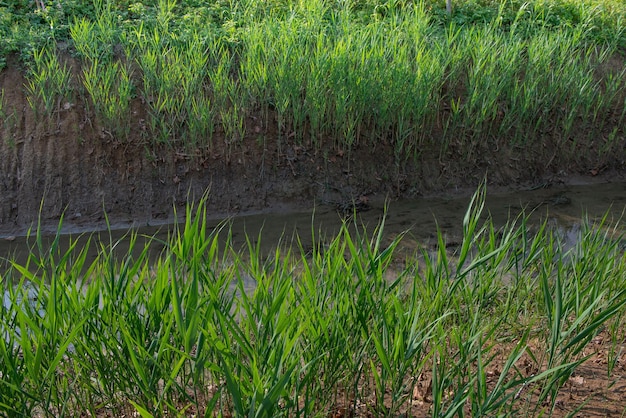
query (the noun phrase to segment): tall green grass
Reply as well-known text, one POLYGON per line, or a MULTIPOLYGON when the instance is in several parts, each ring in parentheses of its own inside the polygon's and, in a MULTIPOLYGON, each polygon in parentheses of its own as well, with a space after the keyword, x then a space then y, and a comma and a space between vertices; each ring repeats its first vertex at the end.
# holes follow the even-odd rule
MULTIPOLYGON (((127 136, 134 122, 128 109, 134 97, 143 103, 148 129, 143 138, 154 142, 203 148, 212 146, 214 138, 221 138, 230 149, 257 134, 259 126, 264 132, 278 132, 278 146, 295 142, 317 148, 331 146, 345 150, 362 147, 392 146, 398 162, 430 152, 469 161, 500 148, 531 150, 545 146, 555 150, 555 158, 584 158, 578 150, 593 142, 598 158, 606 158, 622 145, 625 91, 623 71, 610 61, 624 45, 623 21, 626 11, 609 1, 508 3, 478 5, 469 1, 457 2, 455 15, 442 17, 430 2, 347 2, 340 6, 317 1, 303 3, 277 2, 274 9, 247 1, 235 2, 221 13, 220 24, 198 25, 198 16, 176 17, 176 10, 194 10, 185 2, 159 1, 143 19, 121 24, 115 2, 97 1, 94 17, 77 19, 68 26, 74 47, 83 61, 82 82, 97 115, 107 127, 123 126, 118 136, 127 136)), ((41 102, 48 112, 69 75, 48 49, 36 53, 29 88, 32 104, 41 102)))
POLYGON ((116 242, 95 243, 60 251, 56 239, 48 249, 36 231, 30 259, 22 264, 12 261, 12 269, 0 279, 0 290, 6 295, 0 315, 0 407, 3 416, 77 416, 87 412, 120 414, 133 408, 143 417, 175 414, 211 416, 320 416, 349 411, 357 415, 395 416, 427 411, 430 416, 549 415, 564 384, 593 351, 592 339, 603 331, 615 349, 607 367, 607 379, 611 379, 624 318, 626 263, 620 244, 620 225, 582 223, 576 243, 566 246, 561 233, 544 224, 531 228, 523 216, 498 229, 483 214, 484 188, 474 196, 463 223, 463 241, 452 253, 440 233, 438 245, 407 258, 398 258, 403 236, 391 240, 384 235, 384 220, 371 232, 356 224, 346 224, 332 237, 313 230, 313 250, 303 248, 298 239, 265 245, 262 235, 250 237, 242 250, 234 248, 227 224, 209 231, 204 206, 188 207, 184 219, 171 234, 157 259, 148 258, 151 242, 137 252, 138 235, 130 233, 131 250, 126 254, 115 253, 116 242), (99 245, 98 258, 87 261, 87 246, 99 245))
POLYGON ((95 1, 97 16, 94 22, 84 18, 73 22, 69 29, 76 51, 83 61, 82 78, 82 84, 96 115, 103 128, 108 130, 120 140, 129 140, 131 126, 131 103, 134 93, 134 82, 132 78, 133 68, 124 57, 116 57, 114 51, 118 44, 120 35, 113 16, 110 2, 95 1))
POLYGON ((51 46, 45 47, 39 50, 33 51, 33 61, 29 73, 29 80, 26 86, 27 91, 29 95, 28 100, 30 106, 38 115, 50 117, 60 109, 61 100, 70 97, 72 89, 72 75, 70 70, 65 63, 62 64, 55 50, 57 45, 51 44, 51 46))

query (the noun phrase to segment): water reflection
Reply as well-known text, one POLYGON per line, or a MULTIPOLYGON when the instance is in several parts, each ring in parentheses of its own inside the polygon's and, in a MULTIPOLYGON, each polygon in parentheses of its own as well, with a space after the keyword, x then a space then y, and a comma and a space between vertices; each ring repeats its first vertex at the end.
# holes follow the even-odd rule
MULTIPOLYGON (((491 216, 496 226, 501 226, 517 216, 523 211, 529 215, 529 222, 536 224, 547 218, 552 225, 567 229, 579 224, 583 215, 592 221, 600 219, 607 213, 609 224, 621 220, 626 204, 626 183, 598 184, 561 187, 496 194, 488 194, 483 217, 491 216)), ((407 238, 403 242, 405 250, 434 245, 437 230, 441 231, 451 246, 461 238, 463 218, 472 196, 443 197, 388 201, 381 197, 369 198, 369 210, 359 213, 355 223, 364 226, 371 232, 385 216, 384 232, 388 238, 408 230, 407 238)), ((342 219, 334 207, 322 205, 307 211, 284 212, 233 217, 229 221, 232 242, 235 248, 244 248, 248 236, 254 244, 260 236, 262 249, 270 253, 278 243, 288 244, 294 242, 296 234, 305 248, 312 246, 312 235, 330 237, 339 230, 342 219)), ((77 249, 92 239, 91 250, 86 261, 88 263, 96 257, 100 246, 107 246, 115 242, 115 253, 123 255, 129 251, 130 242, 128 230, 101 231, 90 234, 68 225, 63 232, 72 232, 61 236, 60 248, 63 252, 72 241, 78 240, 77 249)), ((0 275, 7 269, 7 257, 23 264, 35 243, 32 237, 0 235, 0 271, 0 275)), ((173 229, 173 225, 162 225, 134 229, 139 236, 134 250, 139 252, 150 241, 150 257, 157 257, 164 250, 164 243, 173 229)), ((209 224, 210 229, 223 226, 223 219, 213 219, 209 224)), ((42 239, 43 250, 53 241, 53 233, 42 239)))

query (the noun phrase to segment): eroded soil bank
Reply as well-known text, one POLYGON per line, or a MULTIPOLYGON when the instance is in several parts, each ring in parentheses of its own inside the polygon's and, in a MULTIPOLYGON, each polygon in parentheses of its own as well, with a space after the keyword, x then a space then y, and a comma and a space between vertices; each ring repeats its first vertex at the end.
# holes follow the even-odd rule
POLYGON ((577 150, 578 158, 564 158, 561 150, 552 147, 549 141, 530 147, 515 149, 492 148, 488 142, 474 149, 471 161, 459 157, 464 152, 451 146, 447 154, 425 149, 418 157, 399 160, 394 156, 393 148, 383 140, 377 147, 356 146, 350 150, 341 150, 330 147, 319 149, 292 142, 288 133, 279 138, 273 126, 265 126, 253 117, 246 120, 246 138, 235 145, 226 143, 223 132, 216 132, 211 149, 180 149, 152 144, 146 136, 144 108, 138 98, 133 104, 133 119, 130 140, 120 140, 101 127, 90 109, 90 104, 77 93, 74 101, 59 103, 52 117, 43 117, 32 111, 24 86, 24 71, 15 61, 0 73, 0 88, 4 93, 0 131, 0 231, 4 236, 24 234, 40 215, 44 225, 55 226, 63 214, 66 221, 87 229, 103 227, 106 215, 112 224, 142 226, 168 222, 173 218, 175 207, 180 211, 188 201, 196 201, 207 193, 208 207, 216 216, 261 212, 279 212, 323 204, 343 206, 352 202, 386 197, 392 199, 460 193, 468 195, 486 175, 492 190, 515 190, 567 183, 582 176, 594 181, 600 176, 606 181, 620 180, 624 172, 624 154, 594 159, 592 151, 602 144, 589 143, 577 150))

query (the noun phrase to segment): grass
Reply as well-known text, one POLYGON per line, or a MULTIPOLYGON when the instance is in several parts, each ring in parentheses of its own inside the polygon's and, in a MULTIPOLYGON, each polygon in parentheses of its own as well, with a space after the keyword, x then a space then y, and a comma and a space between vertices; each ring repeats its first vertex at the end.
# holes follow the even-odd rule
POLYGON ((372 232, 355 224, 345 224, 336 235, 326 236, 312 229, 313 250, 302 248, 297 237, 264 248, 261 236, 249 238, 244 249, 234 249, 227 224, 207 231, 205 206, 188 207, 183 220, 166 240, 164 251, 154 260, 147 258, 151 244, 136 252, 137 236, 130 233, 131 248, 127 254, 115 253, 116 242, 101 245, 97 259, 86 261, 86 246, 61 252, 54 243, 47 249, 36 231, 30 259, 22 265, 12 261, 12 268, 0 281, 0 290, 9 297, 0 315, 0 359, 0 408, 2 416, 77 416, 84 412, 120 414, 132 407, 142 416, 189 415, 216 416, 327 416, 342 409, 388 417, 427 411, 429 416, 549 415, 564 384, 589 357, 593 337, 606 332, 614 351, 605 371, 610 379, 622 333, 625 298, 626 260, 620 246, 620 225, 584 223, 574 247, 564 248, 559 231, 544 224, 531 229, 524 216, 498 229, 482 214, 485 189, 475 194, 463 223, 463 241, 452 254, 440 233, 438 247, 400 259, 398 249, 403 238, 384 239, 384 219, 372 232), (420 404, 415 394, 430 400, 420 404))
POLYGON ((51 117, 53 113, 59 110, 61 100, 70 97, 71 93, 72 77, 70 69, 65 64, 61 64, 58 57, 54 51, 49 48, 44 48, 33 53, 33 62, 30 72, 30 79, 26 87, 29 94, 29 103, 32 109, 39 115, 51 117))
MULTIPOLYGON (((214 146, 217 138, 230 149, 251 138, 250 123, 266 132, 276 132, 279 151, 284 143, 298 142, 319 149, 330 146, 345 151, 359 146, 376 147, 386 143, 394 149, 398 165, 408 159, 437 154, 468 162, 494 149, 526 150, 531 155, 534 148, 548 146, 559 156, 573 160, 588 158, 579 149, 590 143, 600 143, 589 158, 595 161, 610 158, 622 146, 625 90, 623 70, 610 63, 626 45, 623 26, 626 10, 620 2, 607 0, 570 1, 554 0, 529 3, 455 1, 453 15, 448 15, 441 4, 428 1, 379 2, 366 0, 337 3, 274 1, 264 6, 246 0, 202 6, 190 1, 161 1, 149 4, 99 0, 86 7, 68 1, 61 14, 50 17, 53 7, 40 12, 52 39, 68 41, 82 62, 82 73, 72 83, 63 64, 58 62, 54 40, 33 49, 27 60, 33 62, 28 91, 32 105, 51 111, 60 86, 70 84, 77 91, 84 91, 98 121, 119 138, 202 149, 214 146), (130 105, 139 99, 147 116, 147 132, 131 136, 130 105)), ((22 9, 4 8, 16 28, 22 29, 21 19, 31 16, 22 9)))
MULTIPOLYGON (((324 236, 315 230, 312 251, 286 239, 265 252, 261 237, 249 237, 245 250, 232 246, 227 224, 208 232, 204 206, 190 207, 156 260, 148 258, 151 242, 137 252, 139 237, 130 233, 131 248, 126 255, 115 251, 116 243, 100 244, 98 258, 87 261, 87 247, 61 251, 56 242, 46 249, 37 230, 31 255, 24 265, 8 259, 12 267, 0 280, 0 291, 8 296, 0 315, 0 416, 69 416, 107 412, 118 416, 131 408, 144 417, 172 415, 326 416, 343 411, 380 416, 410 415, 424 407, 417 398, 428 399, 428 416, 550 415, 566 382, 587 359, 591 341, 602 331, 611 342, 606 374, 611 379, 623 339, 626 263, 620 244, 620 225, 584 223, 574 248, 565 248, 559 233, 545 224, 532 229, 524 216, 499 229, 482 216, 485 189, 479 189, 467 211, 462 243, 452 254, 440 233, 437 247, 399 260, 401 238, 384 239, 384 221, 372 231, 347 222, 335 236, 324 236)), ((28 65, 27 95, 38 117, 53 116, 63 100, 81 100, 117 139, 205 149, 222 144, 229 152, 244 143, 257 128, 276 135, 277 149, 294 142, 316 149, 391 146, 398 165, 430 153, 459 162, 476 161, 506 148, 522 154, 549 148, 561 160, 600 160, 623 155, 625 103, 624 71, 610 63, 625 50, 624 9, 620 1, 454 2, 452 16, 439 3, 429 2, 218 1, 207 6, 190 1, 161 0, 151 3, 100 0, 89 3, 67 0, 35 9, 26 0, 0 6, 1 68, 8 53, 20 51, 28 65), (133 110, 145 113, 148 130, 139 137, 133 134, 133 110), (64 43, 68 43, 80 69, 72 73, 64 43), (596 154, 581 153, 594 140, 596 154)), ((5 91, 0 96, 0 117, 9 122, 5 91)))

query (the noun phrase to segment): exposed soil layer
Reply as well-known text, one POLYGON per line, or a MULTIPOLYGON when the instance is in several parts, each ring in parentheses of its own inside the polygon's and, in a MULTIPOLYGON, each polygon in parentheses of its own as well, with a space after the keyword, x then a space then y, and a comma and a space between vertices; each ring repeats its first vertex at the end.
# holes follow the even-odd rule
MULTIPOLYGON (((113 222, 129 222, 142 225, 170 220, 175 209, 208 193, 208 207, 218 215, 260 211, 276 211, 285 206, 311 207, 314 202, 348 202, 376 194, 392 197, 408 197, 449 192, 461 188, 474 188, 486 174, 490 184, 514 189, 519 187, 566 180, 573 174, 614 176, 624 169, 623 155, 615 155, 613 160, 593 158, 593 144, 588 144, 589 150, 581 149, 577 160, 563 159, 558 149, 551 148, 549 141, 527 149, 491 149, 488 142, 474 150, 470 161, 459 159, 459 149, 452 146, 446 156, 425 149, 418 158, 400 162, 394 158, 393 148, 383 141, 377 146, 357 146, 347 152, 335 148, 315 149, 305 143, 296 145, 288 133, 279 139, 273 126, 263 126, 251 117, 247 122, 247 137, 235 145, 227 145, 223 133, 216 132, 210 149, 177 149, 163 145, 154 145, 147 136, 144 121, 145 111, 138 98, 134 104, 130 139, 121 140, 102 128, 93 115, 92 106, 77 92, 73 101, 59 102, 52 116, 39 116, 31 109, 25 87, 24 71, 14 58, 0 74, 0 91, 4 91, 0 131, 0 231, 21 233, 41 215, 42 222, 53 225, 65 213, 65 219, 85 225, 102 222, 106 213, 113 222)), ((78 64, 67 58, 76 74, 78 64)))
POLYGON ((311 204, 312 198, 329 199, 347 198, 377 192, 400 194, 410 192, 409 187, 428 183, 423 181, 407 182, 405 178, 425 175, 426 179, 435 176, 438 169, 423 167, 418 174, 413 166, 399 176, 390 153, 383 149, 356 150, 349 156, 340 152, 316 152, 295 144, 285 144, 279 149, 270 139, 264 144, 250 137, 230 150, 218 138, 212 148, 192 151, 148 144, 141 133, 143 120, 138 112, 133 140, 120 141, 98 126, 83 103, 61 103, 58 111, 50 118, 38 118, 30 108, 23 86, 25 81, 20 70, 13 67, 0 73, 0 89, 4 90, 4 110, 12 115, 5 117, 0 144, 0 228, 21 228, 32 223, 40 212, 44 222, 56 222, 64 212, 69 220, 81 218, 87 223, 100 221, 106 213, 113 219, 146 223, 170 218, 174 207, 199 198, 208 191, 208 207, 219 213, 263 210, 283 204, 311 204))

